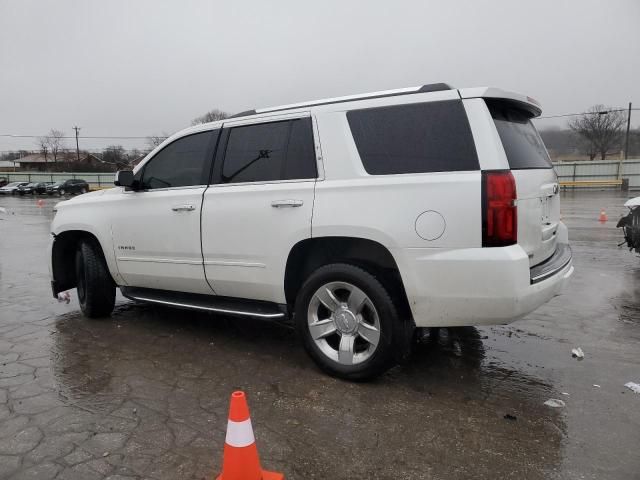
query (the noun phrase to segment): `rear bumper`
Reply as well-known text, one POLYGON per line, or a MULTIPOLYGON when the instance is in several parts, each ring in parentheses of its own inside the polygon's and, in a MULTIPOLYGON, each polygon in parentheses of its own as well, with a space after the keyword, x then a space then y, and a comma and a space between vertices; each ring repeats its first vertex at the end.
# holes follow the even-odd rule
POLYGON ((398 262, 416 326, 422 327, 506 324, 521 318, 539 307, 561 292, 574 271, 570 248, 566 243, 561 246, 553 257, 544 263, 547 268, 529 267, 529 259, 525 251, 518 245, 500 248, 476 248, 443 251, 439 249, 405 249, 393 252, 398 262))
POLYGON ((555 252, 550 258, 530 269, 530 280, 531 284, 535 284, 541 282, 554 276, 565 268, 572 260, 572 252, 570 246, 567 244, 558 244, 555 252))

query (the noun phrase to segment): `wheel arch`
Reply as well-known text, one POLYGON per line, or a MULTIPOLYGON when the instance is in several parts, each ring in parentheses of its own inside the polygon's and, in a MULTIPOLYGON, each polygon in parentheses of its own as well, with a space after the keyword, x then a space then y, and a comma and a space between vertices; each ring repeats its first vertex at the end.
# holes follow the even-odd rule
POLYGON ((54 296, 61 292, 77 287, 77 282, 75 264, 75 258, 76 252, 81 241, 89 241, 99 248, 100 254, 105 258, 104 248, 95 234, 85 230, 66 230, 54 235, 51 251, 51 261, 52 287, 54 296))
POLYGON ((344 263, 356 265, 366 270, 375 276, 389 291, 393 298, 400 300, 398 306, 404 314, 411 315, 407 296, 398 265, 389 249, 377 241, 360 237, 327 236, 308 238, 300 241, 293 246, 289 253, 285 268, 284 283, 285 297, 288 305, 292 306, 295 302, 296 296, 304 281, 312 272, 321 266, 331 263, 344 263))

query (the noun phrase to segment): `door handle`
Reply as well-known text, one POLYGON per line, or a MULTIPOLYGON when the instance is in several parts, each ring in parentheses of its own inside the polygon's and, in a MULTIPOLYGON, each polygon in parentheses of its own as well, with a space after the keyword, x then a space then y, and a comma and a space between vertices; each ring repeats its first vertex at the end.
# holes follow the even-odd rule
POLYGON ((288 199, 284 200, 278 200, 272 201, 271 206, 275 208, 288 208, 299 207, 303 205, 303 201, 301 200, 288 199))
POLYGON ((191 211, 195 210, 195 206, 190 204, 187 204, 183 205, 178 205, 171 207, 172 211, 176 212, 183 211, 191 211))

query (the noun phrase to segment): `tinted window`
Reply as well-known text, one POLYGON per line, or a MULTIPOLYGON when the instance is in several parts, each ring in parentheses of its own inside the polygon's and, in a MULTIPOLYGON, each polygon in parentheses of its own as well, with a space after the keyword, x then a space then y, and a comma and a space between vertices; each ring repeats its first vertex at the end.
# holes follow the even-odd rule
POLYGON ((282 178, 285 179, 296 179, 317 178, 317 167, 312 129, 312 122, 310 118, 305 119, 295 120, 291 122, 291 128, 286 157, 286 163, 282 178))
POLYGON ((486 100, 486 102, 493 118, 505 151, 511 169, 553 168, 551 162, 542 140, 530 119, 532 115, 522 109, 518 108, 507 102, 486 100))
POLYGON ((245 182, 269 181, 312 178, 316 178, 316 162, 311 123, 310 118, 244 126, 232 128, 229 133, 222 173, 222 182, 245 182))
POLYGON ((151 189, 198 185, 206 183, 203 179, 206 174, 205 170, 208 164, 208 151, 213 135, 217 135, 217 131, 209 131, 181 138, 170 144, 158 153, 145 165, 142 175, 142 189, 151 189))
POLYGON ((365 170, 373 175, 430 172, 476 170, 479 166, 471 132, 461 100, 447 101, 405 105, 350 111, 346 115, 365 170))

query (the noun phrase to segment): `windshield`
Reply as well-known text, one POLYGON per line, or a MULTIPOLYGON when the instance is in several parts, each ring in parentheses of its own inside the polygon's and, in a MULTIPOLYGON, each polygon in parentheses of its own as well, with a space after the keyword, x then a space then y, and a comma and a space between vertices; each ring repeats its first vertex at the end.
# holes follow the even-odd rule
POLYGON ((552 168, 550 158, 542 140, 531 120, 531 114, 509 102, 504 101, 487 99, 486 101, 499 134, 511 169, 529 169, 552 168))
POLYGON ((60 186, 64 184, 66 182, 62 181, 58 181, 58 182, 53 183, 53 186, 60 186))
POLYGON ((22 184, 22 182, 13 182, 8 184, 7 183, 6 187, 14 187, 18 186, 22 184))

